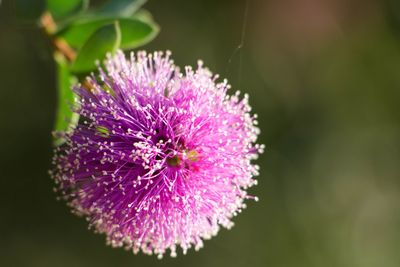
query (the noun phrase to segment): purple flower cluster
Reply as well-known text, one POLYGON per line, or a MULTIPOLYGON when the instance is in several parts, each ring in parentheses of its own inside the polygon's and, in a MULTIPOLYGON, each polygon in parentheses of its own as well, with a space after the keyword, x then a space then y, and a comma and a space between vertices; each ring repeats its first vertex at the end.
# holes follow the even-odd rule
POLYGON ((176 256, 176 247, 180 246, 184 253, 193 246, 198 249, 203 246, 203 239, 208 239, 217 234, 220 226, 230 228, 233 224, 231 219, 245 207, 244 199, 258 199, 246 193, 246 189, 258 182, 252 178, 258 174, 258 166, 251 163, 263 151, 263 146, 255 144, 259 132, 255 115, 251 115, 247 94, 241 99, 238 92, 232 96, 226 95, 229 88, 227 81, 216 83, 218 76, 214 75, 199 62, 196 70, 186 66, 184 74, 172 63, 169 52, 148 54, 144 52, 131 53, 129 59, 120 51, 114 56, 108 56, 104 69, 100 69, 100 75, 87 78, 86 86, 79 86, 74 89, 78 96, 76 111, 81 117, 79 124, 65 135, 66 143, 56 149, 52 176, 56 183, 56 189, 69 204, 74 213, 85 216, 96 232, 105 233, 109 244, 115 247, 126 247, 136 253, 140 250, 148 254, 156 254, 161 258, 168 248, 172 256, 176 256))

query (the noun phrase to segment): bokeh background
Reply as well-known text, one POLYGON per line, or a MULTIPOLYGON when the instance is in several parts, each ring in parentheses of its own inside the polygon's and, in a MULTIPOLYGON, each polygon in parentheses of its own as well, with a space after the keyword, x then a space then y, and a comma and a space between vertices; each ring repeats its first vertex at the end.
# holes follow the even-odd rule
POLYGON ((150 51, 171 49, 178 66, 194 65, 200 57, 210 69, 229 79, 234 88, 250 94, 251 103, 259 117, 261 132, 260 141, 268 148, 258 161, 261 168, 258 186, 250 190, 261 198, 258 203, 249 202, 246 210, 235 219, 235 226, 231 231, 222 230, 198 252, 192 251, 173 260, 168 255, 162 260, 107 247, 104 236, 88 232, 85 220, 71 215, 65 204, 57 201, 52 189, 53 183, 47 173, 51 166, 51 132, 56 108, 55 69, 48 43, 39 29, 34 25, 20 22, 16 19, 12 1, 4 0, 0 2, 0 138, 0 266, 97 266, 192 266, 351 267, 400 267, 400 4, 398 0, 329 0, 223 1, 151 0, 146 5, 162 28, 159 36, 144 48, 150 51), (242 26, 245 21, 246 25, 243 48, 237 50, 242 38, 242 26), (249 8, 244 21, 246 2, 249 8))

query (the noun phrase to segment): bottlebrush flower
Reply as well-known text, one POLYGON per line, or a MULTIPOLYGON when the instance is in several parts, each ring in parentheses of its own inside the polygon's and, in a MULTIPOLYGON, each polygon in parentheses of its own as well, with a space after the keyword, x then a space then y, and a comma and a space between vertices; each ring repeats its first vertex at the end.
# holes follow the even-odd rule
POLYGON ((245 207, 244 200, 257 198, 247 194, 246 190, 257 182, 252 178, 258 174, 258 166, 251 163, 264 148, 255 143, 259 131, 255 115, 251 115, 247 94, 240 100, 238 92, 232 96, 227 95, 228 82, 216 83, 217 78, 199 62, 196 70, 186 66, 184 75, 173 65, 169 52, 148 54, 142 51, 127 58, 120 50, 115 56, 108 56, 104 69, 100 69, 100 75, 87 78, 87 86, 79 86, 74 89, 78 96, 76 112, 81 116, 80 123, 68 133, 64 133, 67 143, 56 149, 52 176, 57 185, 56 189, 67 202, 75 213, 86 217, 93 228, 98 232, 106 234, 108 243, 115 247, 126 247, 136 253, 141 250, 148 254, 156 254, 160 257, 169 249, 172 256, 176 256, 176 246, 182 247, 184 253, 193 246, 198 249, 203 246, 203 239, 208 239, 217 234, 220 226, 231 228, 233 224, 231 219, 245 207))

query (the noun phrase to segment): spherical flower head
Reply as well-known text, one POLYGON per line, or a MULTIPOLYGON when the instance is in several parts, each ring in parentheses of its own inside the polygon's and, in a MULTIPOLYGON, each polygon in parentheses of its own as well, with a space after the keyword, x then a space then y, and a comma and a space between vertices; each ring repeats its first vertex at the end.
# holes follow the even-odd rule
POLYGON ((258 166, 252 163, 263 148, 255 143, 259 131, 255 115, 251 115, 247 95, 240 99, 239 92, 231 96, 227 94, 229 86, 226 81, 218 83, 217 78, 199 62, 196 70, 186 66, 184 74, 172 63, 169 52, 148 54, 144 52, 131 53, 129 59, 120 50, 113 56, 109 55, 98 76, 93 75, 87 79, 84 86, 79 86, 74 89, 78 97, 75 111, 80 114, 80 123, 65 135, 66 143, 56 149, 52 176, 57 184, 56 189, 69 204, 74 212, 87 218, 91 226, 98 232, 106 234, 108 243, 116 247, 125 247, 132 250, 162 256, 167 250, 175 257, 177 245, 181 247, 184 253, 193 246, 198 249, 203 246, 203 239, 208 239, 217 234, 220 227, 230 228, 233 224, 231 219, 245 207, 244 200, 257 198, 247 194, 246 189, 257 183, 253 176, 258 175, 258 166))

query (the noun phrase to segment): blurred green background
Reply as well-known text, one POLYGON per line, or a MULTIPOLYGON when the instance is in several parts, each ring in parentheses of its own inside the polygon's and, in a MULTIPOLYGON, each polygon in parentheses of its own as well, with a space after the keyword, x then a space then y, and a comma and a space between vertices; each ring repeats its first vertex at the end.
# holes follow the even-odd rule
POLYGON ((249 1, 246 31, 243 48, 234 53, 240 42, 246 1, 222 1, 152 0, 145 6, 153 15, 161 27, 160 36, 143 48, 150 51, 170 49, 178 66, 194 65, 200 57, 211 70, 229 79, 234 89, 249 93, 254 112, 258 113, 261 131, 260 142, 266 145, 266 152, 258 160, 261 170, 259 185, 250 190, 261 198, 257 204, 249 201, 247 210, 234 219, 236 225, 231 231, 222 230, 198 252, 191 250, 187 255, 172 259, 167 255, 160 261, 153 256, 135 255, 122 249, 113 249, 105 245, 105 237, 88 231, 85 220, 71 215, 65 204, 57 201, 52 189, 53 183, 47 173, 51 166, 51 132, 56 108, 55 71, 49 46, 41 31, 34 25, 16 21, 13 2, 2 0, 0 6, 0 148, 1 154, 0 205, 0 266, 201 266, 348 267, 400 267, 400 15, 400 3, 396 0, 303 0, 249 1))

